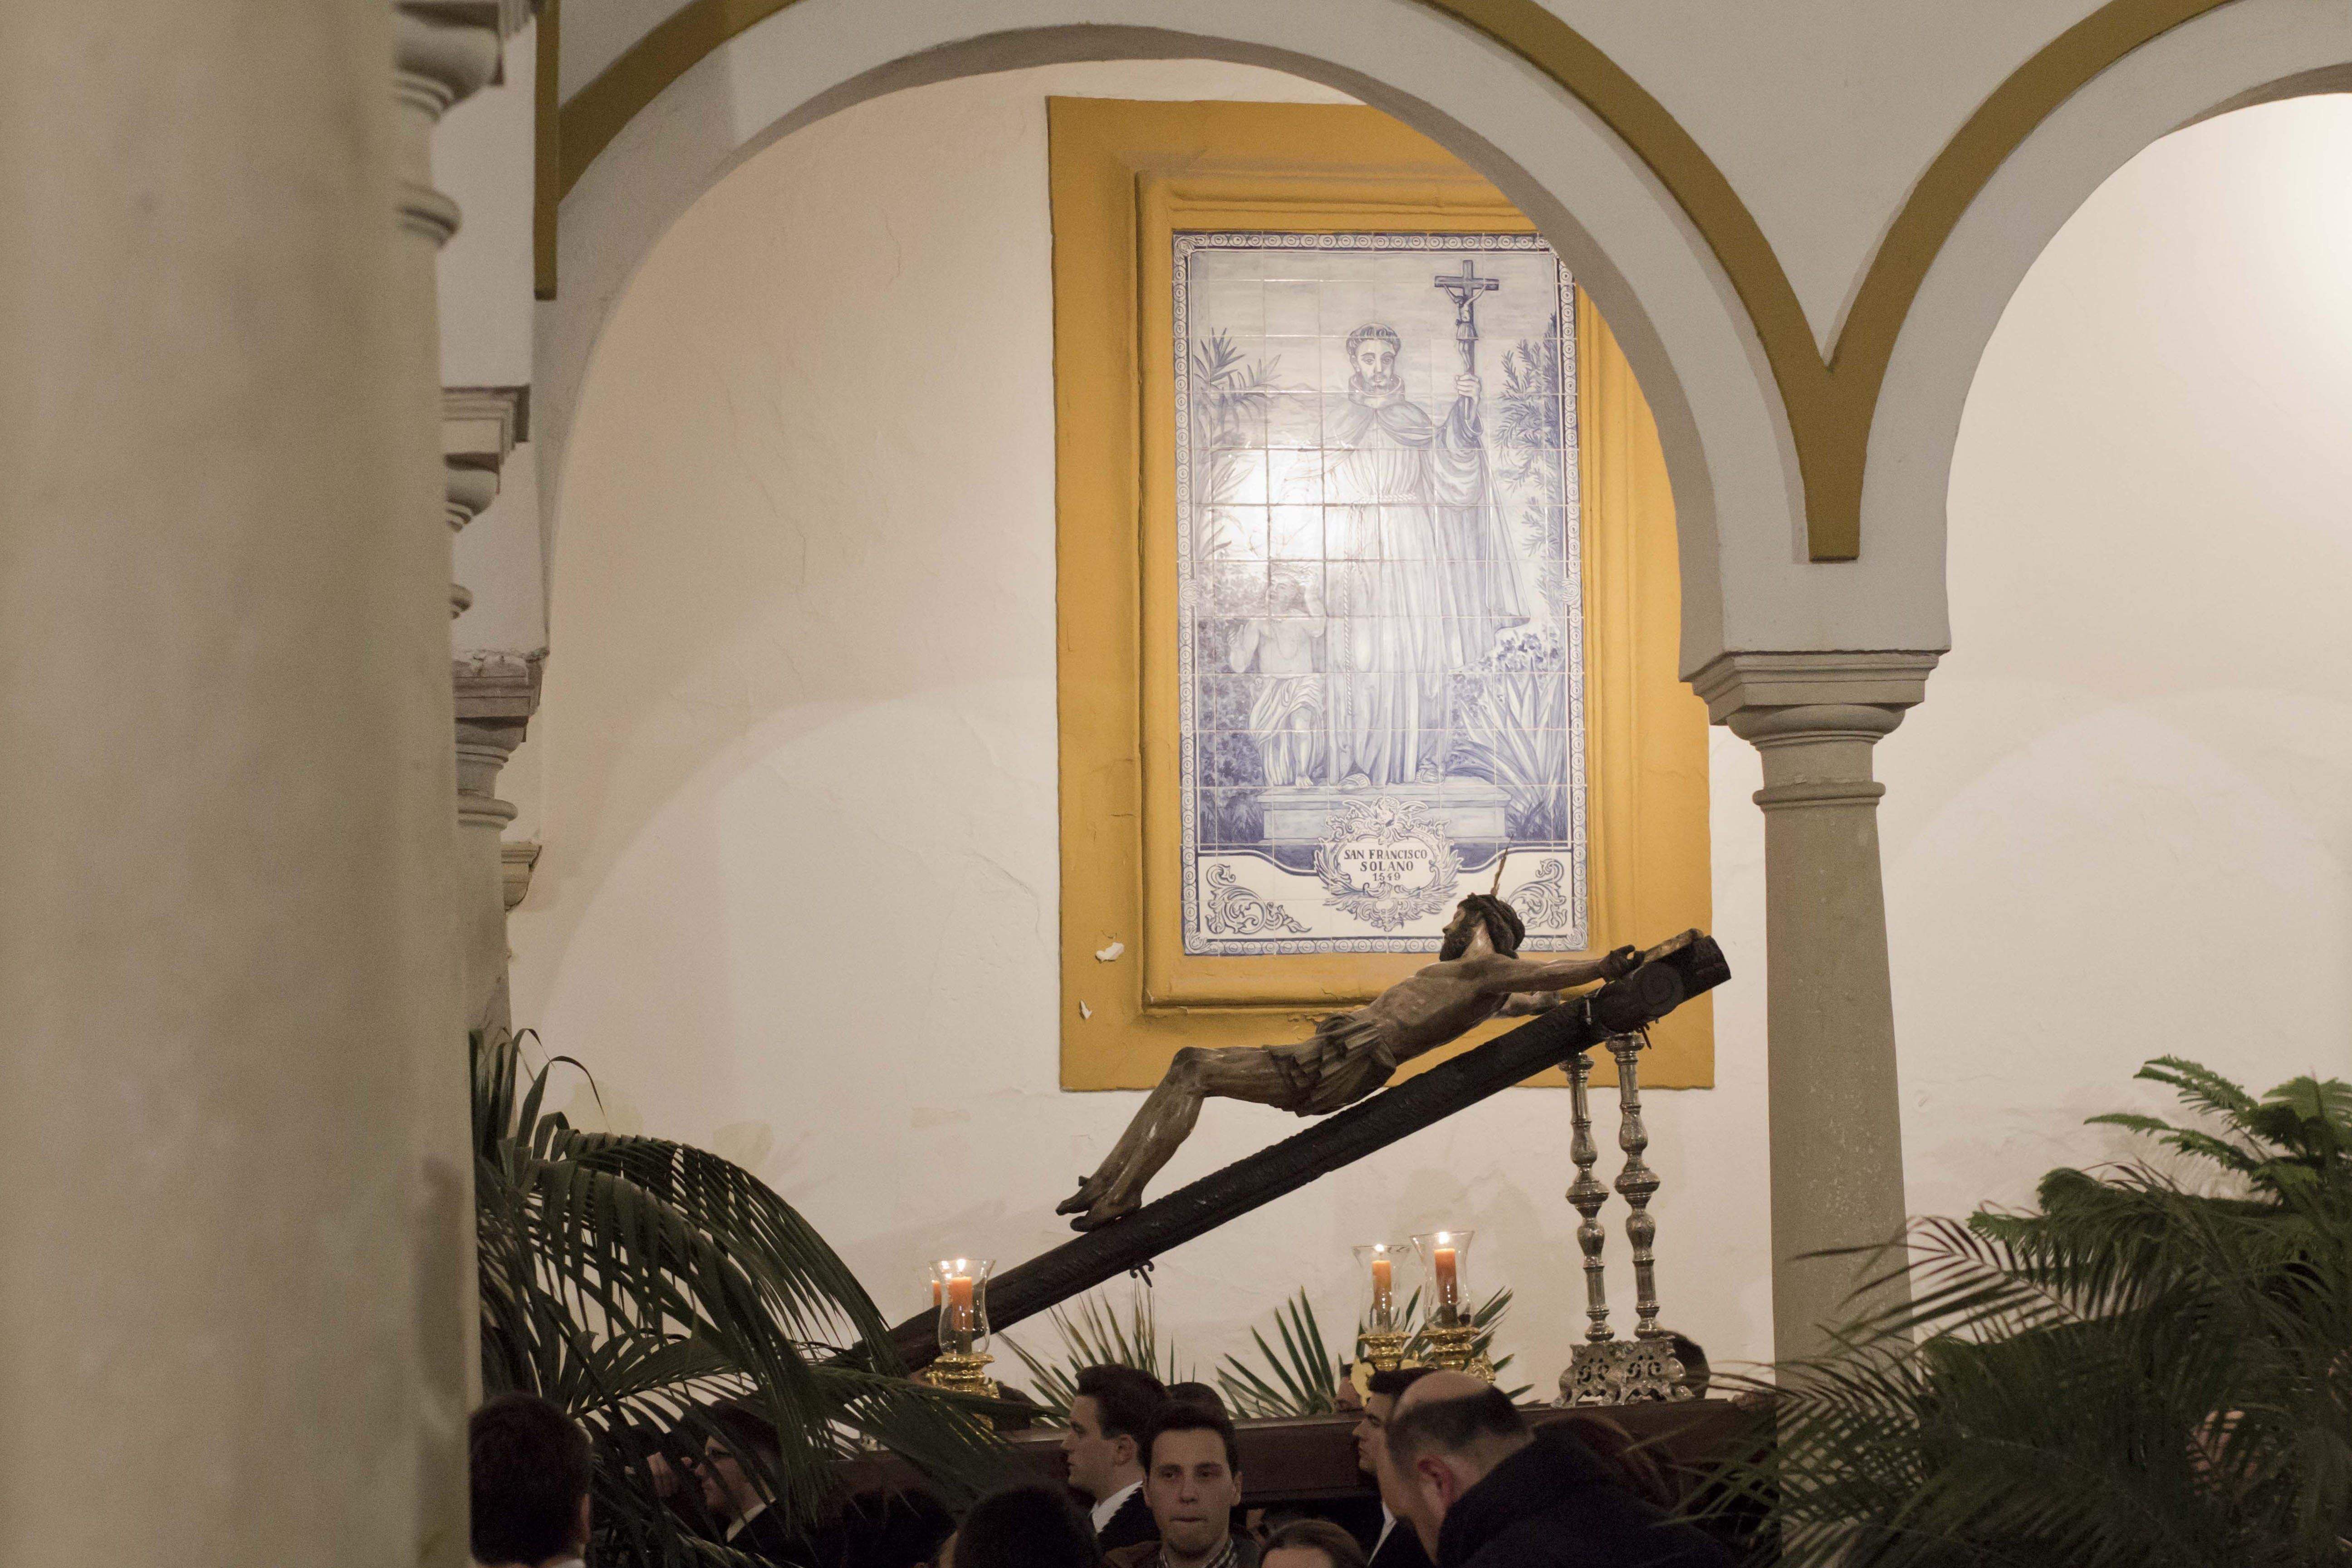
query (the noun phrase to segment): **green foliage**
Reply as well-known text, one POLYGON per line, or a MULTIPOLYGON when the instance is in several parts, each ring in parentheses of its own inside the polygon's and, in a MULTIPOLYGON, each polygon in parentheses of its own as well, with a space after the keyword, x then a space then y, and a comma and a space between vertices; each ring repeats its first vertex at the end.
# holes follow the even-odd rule
POLYGON ((1917 1568, 2314 1568, 2352 1561, 2352 1085, 2299 1078, 2258 1099, 2196 1063, 2163 1058, 2141 1072, 2221 1125, 2214 1131, 2131 1115, 2095 1119, 2155 1136, 2202 1168, 2207 1192, 2143 1165, 2046 1176, 2034 1211, 1915 1223, 1906 1259, 1880 1272, 1878 1282, 1907 1281, 1910 1301, 1851 1326, 1835 1354, 1779 1370, 1772 1395, 1779 1447, 1751 1453, 1726 1475, 1731 1498, 1769 1516, 1790 1563, 1917 1568))
MULTIPOLYGON (((1336 1352, 1328 1345, 1307 1292, 1303 1289, 1276 1311, 1274 1329, 1282 1347, 1278 1352, 1262 1330, 1252 1329, 1259 1365, 1229 1354, 1217 1372, 1218 1385, 1232 1413, 1238 1418, 1289 1416, 1335 1413, 1339 1409, 1333 1394, 1355 1346, 1349 1341, 1336 1352)), ((1475 1351, 1491 1358, 1500 1385, 1516 1400, 1530 1391, 1525 1386, 1512 1388, 1503 1384, 1502 1373, 1514 1359, 1508 1354, 1495 1359, 1493 1349, 1496 1332, 1512 1302, 1509 1289, 1495 1291, 1473 1314, 1475 1351)), ((1421 1358, 1426 1346, 1420 1321, 1419 1291, 1409 1297, 1399 1316, 1399 1325, 1412 1335, 1402 1353, 1408 1363, 1421 1358)))
POLYGON ((1037 1356, 1007 1335, 999 1342, 1011 1349, 1031 1375, 1033 1396, 1057 1418, 1066 1420, 1078 1373, 1088 1366, 1114 1364, 1146 1370, 1168 1384, 1192 1380, 1190 1373, 1181 1372, 1172 1339, 1162 1352, 1156 1325, 1156 1310, 1150 1288, 1137 1285, 1124 1314, 1095 1295, 1079 1298, 1067 1311, 1058 1308, 1048 1313, 1049 1321, 1061 1343, 1061 1353, 1052 1357, 1037 1356))
POLYGON ((580 1420, 598 1444, 594 1497, 601 1561, 667 1565, 751 1562, 688 1533, 656 1499, 656 1468, 683 1473, 718 1435, 706 1412, 729 1400, 748 1401, 773 1421, 783 1447, 779 1466, 737 1452, 784 1517, 804 1522, 835 1488, 834 1464, 873 1443, 903 1454, 953 1500, 974 1498, 1011 1472, 1001 1446, 965 1405, 908 1381, 888 1359, 887 1325, 845 1265, 788 1203, 746 1171, 699 1149, 656 1139, 581 1131, 543 1107, 550 1065, 526 1076, 516 1041, 474 1042, 474 1121, 483 1373, 487 1393, 523 1390, 549 1398, 580 1420))
POLYGON ((1260 1329, 1251 1332, 1265 1368, 1263 1372, 1229 1354, 1217 1372, 1217 1383, 1229 1409, 1237 1418, 1336 1413, 1339 1408, 1332 1394, 1341 1375, 1342 1360, 1328 1349, 1310 1302, 1304 1289, 1276 1312, 1275 1326, 1283 1348, 1277 1353, 1260 1329))

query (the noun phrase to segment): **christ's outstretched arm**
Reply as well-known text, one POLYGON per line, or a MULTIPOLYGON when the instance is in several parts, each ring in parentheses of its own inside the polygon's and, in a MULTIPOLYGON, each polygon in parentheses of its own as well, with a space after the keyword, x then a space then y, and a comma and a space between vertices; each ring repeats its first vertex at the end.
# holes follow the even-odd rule
POLYGON ((1475 980, 1483 991, 1516 994, 1559 991, 1597 982, 1620 978, 1639 965, 1643 956, 1640 951, 1628 945, 1598 959, 1570 959, 1544 962, 1501 957, 1481 965, 1475 980))

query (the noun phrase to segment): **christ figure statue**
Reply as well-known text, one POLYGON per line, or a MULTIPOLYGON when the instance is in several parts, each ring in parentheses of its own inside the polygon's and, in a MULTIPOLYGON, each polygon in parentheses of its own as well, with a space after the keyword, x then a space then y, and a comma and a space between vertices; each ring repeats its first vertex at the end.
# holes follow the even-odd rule
POLYGON ((1489 893, 1464 898, 1444 931, 1438 958, 1360 1008, 1323 1018, 1308 1041, 1264 1047, 1182 1047, 1106 1160, 1056 1211, 1075 1215, 1074 1228, 1087 1230, 1110 1223, 1139 1206, 1144 1184, 1163 1167, 1192 1129, 1205 1098, 1223 1097, 1274 1106, 1305 1116, 1324 1114, 1360 1100, 1383 1086, 1402 1063, 1451 1041, 1496 1016, 1531 1014, 1559 1005, 1565 990, 1630 974, 1646 956, 1628 946, 1597 959, 1528 960, 1517 956, 1524 923, 1507 902, 1489 893))
POLYGON ((1441 422, 1407 399, 1396 366, 1402 339, 1389 325, 1366 322, 1346 339, 1351 377, 1348 396, 1325 411, 1325 489, 1329 620, 1328 696, 1333 748, 1331 773, 1345 788, 1436 782, 1444 770, 1446 677, 1480 661, 1503 628, 1535 618, 1538 601, 1495 502, 1477 412, 1480 381, 1468 373, 1454 378, 1455 399, 1441 422))

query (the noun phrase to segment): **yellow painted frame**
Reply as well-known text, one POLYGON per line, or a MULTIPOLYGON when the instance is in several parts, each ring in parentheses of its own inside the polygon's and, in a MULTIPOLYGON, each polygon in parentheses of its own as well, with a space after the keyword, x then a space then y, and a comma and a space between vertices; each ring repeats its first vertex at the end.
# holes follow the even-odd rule
MULTIPOLYGON (((1400 227, 1470 232, 1534 232, 1501 194, 1437 145, 1375 110, 1343 106, 1056 100, 1048 104, 1055 258, 1062 897, 1062 1086, 1074 1089, 1149 1087, 1179 1047, 1257 1044, 1302 1037, 1317 1016, 1365 1001, 1420 961, 1393 954, 1263 959, 1185 955, 1174 919, 1178 809, 1173 373, 1169 358, 1171 230, 1234 227, 1328 232, 1400 227)), ((1675 674, 1680 596, 1670 491, 1654 426, 1621 353, 1580 291, 1578 311, 1587 626, 1589 895, 1596 948, 1649 940, 1710 921, 1706 714, 1675 674)), ((1712 1012, 1703 999, 1662 1026, 1649 1080, 1666 1088, 1712 1084, 1712 1012)))

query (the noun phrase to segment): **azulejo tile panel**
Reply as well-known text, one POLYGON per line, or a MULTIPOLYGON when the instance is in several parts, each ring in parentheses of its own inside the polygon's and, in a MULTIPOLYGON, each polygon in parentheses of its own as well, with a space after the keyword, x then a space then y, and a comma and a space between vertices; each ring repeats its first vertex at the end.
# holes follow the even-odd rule
POLYGON ((1527 921, 1528 949, 1578 951, 1588 944, 1583 618, 1572 279, 1540 237, 1516 234, 1179 231, 1172 237, 1183 950, 1225 956, 1433 951, 1455 900, 1496 884, 1527 921))

